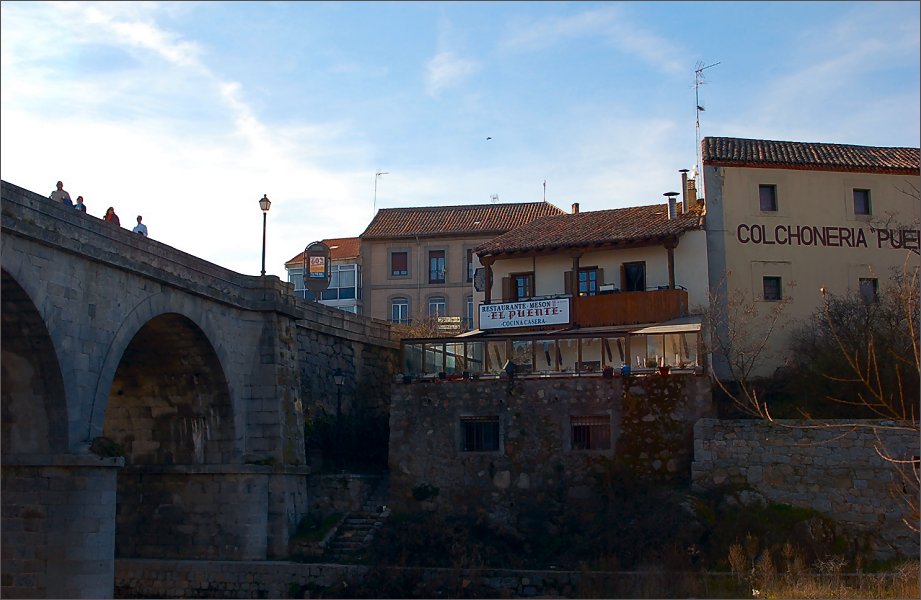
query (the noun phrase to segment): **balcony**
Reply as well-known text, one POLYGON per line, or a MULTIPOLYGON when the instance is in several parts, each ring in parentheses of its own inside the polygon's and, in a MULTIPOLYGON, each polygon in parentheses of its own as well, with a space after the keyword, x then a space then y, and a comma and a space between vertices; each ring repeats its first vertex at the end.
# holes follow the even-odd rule
POLYGON ((578 296, 573 298, 572 324, 581 327, 596 327, 641 324, 661 322, 688 315, 688 292, 684 289, 659 288, 645 291, 604 293, 596 296, 578 296))

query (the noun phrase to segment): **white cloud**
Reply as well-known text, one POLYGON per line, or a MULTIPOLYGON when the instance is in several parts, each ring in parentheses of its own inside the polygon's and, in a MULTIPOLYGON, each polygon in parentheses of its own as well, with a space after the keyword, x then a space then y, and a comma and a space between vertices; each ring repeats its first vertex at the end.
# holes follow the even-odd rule
POLYGON ((669 40, 629 20, 621 6, 614 6, 563 16, 557 16, 534 20, 520 21, 506 34, 501 45, 505 49, 522 52, 542 50, 574 40, 583 41, 588 38, 597 37, 621 51, 638 57, 659 70, 674 75, 680 75, 687 70, 686 61, 677 47, 669 40))
POLYGON ((436 54, 428 63, 426 69, 426 88, 428 95, 437 96, 446 89, 460 85, 464 82, 478 70, 478 64, 474 61, 460 57, 450 51, 443 51, 436 54))

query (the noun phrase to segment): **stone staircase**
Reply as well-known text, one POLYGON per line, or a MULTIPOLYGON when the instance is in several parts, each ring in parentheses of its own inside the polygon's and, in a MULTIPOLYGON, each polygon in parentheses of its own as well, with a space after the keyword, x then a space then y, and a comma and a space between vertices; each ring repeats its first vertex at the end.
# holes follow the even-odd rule
POLYGON ((343 520, 338 527, 334 537, 327 545, 324 556, 328 562, 341 563, 351 563, 362 560, 362 551, 373 538, 378 529, 382 527, 386 519, 390 514, 390 510, 386 505, 389 494, 389 477, 384 475, 374 490, 365 500, 360 511, 350 513, 343 520))

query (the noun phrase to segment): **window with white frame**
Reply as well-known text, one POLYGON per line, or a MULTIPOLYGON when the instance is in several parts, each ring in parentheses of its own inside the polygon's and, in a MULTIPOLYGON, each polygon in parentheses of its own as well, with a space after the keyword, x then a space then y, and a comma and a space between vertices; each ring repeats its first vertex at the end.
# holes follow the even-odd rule
POLYGON ((473 329, 474 325, 474 302, 473 295, 467 295, 465 301, 465 325, 467 329, 473 329))
POLYGON ((428 314, 432 317, 445 316, 446 312, 446 301, 445 297, 437 296, 429 297, 428 310, 428 314))
POLYGON ((340 300, 355 299, 359 297, 358 280, 358 264, 346 264, 344 265, 331 265, 330 271, 331 277, 330 284, 328 288, 321 293, 321 300, 340 300))
POLYGON ((401 324, 408 324, 409 320, 409 302, 407 298, 399 297, 391 299, 391 322, 401 324))

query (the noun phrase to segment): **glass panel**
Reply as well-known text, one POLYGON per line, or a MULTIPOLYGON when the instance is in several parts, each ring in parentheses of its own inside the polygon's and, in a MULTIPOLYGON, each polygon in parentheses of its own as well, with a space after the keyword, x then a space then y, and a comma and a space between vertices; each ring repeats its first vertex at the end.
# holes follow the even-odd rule
POLYGON ((424 374, 441 373, 444 369, 443 361, 444 361, 445 350, 443 342, 435 344, 424 344, 424 366, 423 364, 424 374))
POLYGON ((545 372, 556 371, 559 369, 555 342, 552 340, 544 340, 536 342, 536 352, 535 371, 545 372))
POLYGON ((328 289, 321 292, 321 300, 333 300, 338 299, 338 291, 337 287, 332 289, 328 289))
POLYGON ((666 364, 671 366, 683 368, 697 366, 697 354, 696 350, 697 346, 696 342, 697 334, 685 333, 677 334, 665 334, 665 348, 666 364))
POLYGON ((356 283, 356 274, 353 268, 346 270, 344 268, 338 272, 338 287, 355 287, 356 283))
POLYGON ((421 373, 423 366, 423 349, 422 344, 409 344, 404 347, 404 373, 411 374, 421 373))
POLYGON ((532 372, 533 368, 533 341, 529 340, 512 340, 512 355, 511 359, 517 366, 517 374, 524 374, 532 372))
POLYGON ((646 363, 648 367, 654 368, 660 365, 664 355, 664 335, 660 334, 647 336, 646 357, 646 363))
POLYGON ((356 289, 353 287, 346 287, 342 288, 339 288, 339 299, 354 299, 356 295, 356 289))
POLYGON ((559 370, 562 372, 575 373, 578 360, 578 339, 560 339, 558 342, 557 359, 560 364, 559 370))
POLYGON ((602 344, 600 338, 586 338, 581 341, 582 358, 579 367, 579 372, 600 372, 601 368, 601 362, 602 344))
POLYGON ((500 341, 493 341, 487 342, 487 347, 486 368, 484 372, 495 373, 503 373, 503 368, 507 359, 506 342, 502 340, 500 341))
POLYGON ((446 349, 445 372, 449 374, 460 374, 466 370, 466 364, 464 352, 464 342, 458 343, 446 343, 446 349))
POLYGON ((484 361, 484 353, 486 348, 486 344, 482 342, 467 342, 466 347, 466 360, 467 370, 471 373, 483 373, 485 368, 484 361))
POLYGON ((625 348, 622 338, 602 338, 602 360, 603 366, 610 366, 618 368, 626 361, 625 348))

